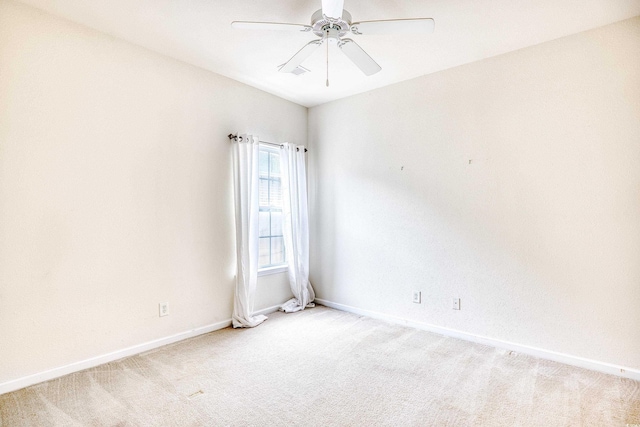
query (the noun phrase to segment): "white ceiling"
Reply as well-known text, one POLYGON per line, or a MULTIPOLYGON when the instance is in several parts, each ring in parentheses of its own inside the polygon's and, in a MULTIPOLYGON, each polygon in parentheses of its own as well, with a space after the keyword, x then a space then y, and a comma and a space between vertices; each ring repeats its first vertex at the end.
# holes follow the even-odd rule
POLYGON ((22 0, 25 3, 166 55, 226 76, 308 107, 507 52, 640 15, 640 0, 402 0, 345 0, 345 9, 351 13, 354 21, 420 17, 435 18, 435 33, 423 36, 352 36, 382 67, 382 71, 367 78, 333 45, 329 52, 330 88, 325 87, 326 53, 323 48, 302 64, 313 72, 298 76, 279 73, 276 67, 285 62, 314 36, 308 33, 235 30, 229 26, 232 20, 267 21, 309 24, 312 12, 320 8, 321 0, 22 0))

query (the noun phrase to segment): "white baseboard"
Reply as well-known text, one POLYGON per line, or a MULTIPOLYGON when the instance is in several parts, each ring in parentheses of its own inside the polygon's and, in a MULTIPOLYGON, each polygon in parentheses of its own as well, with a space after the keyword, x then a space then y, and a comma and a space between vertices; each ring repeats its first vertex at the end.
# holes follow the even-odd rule
POLYGON ((166 345, 221 329, 231 325, 231 319, 219 322, 166 337, 150 341, 98 356, 72 363, 45 371, 8 381, 0 384, 0 394, 2 394, 21 389, 28 386, 60 377, 72 373, 87 369, 157 348, 166 345))
POLYGON ((255 312, 254 311, 254 315, 265 315, 278 311, 280 307, 280 305, 276 305, 276 306, 267 307, 267 308, 259 310, 255 312))
MULTIPOLYGON (((537 348, 504 341, 420 322, 413 321, 377 312, 367 310, 316 298, 315 302, 328 307, 427 331, 495 347, 510 350, 537 357, 631 379, 640 380, 640 370, 607 363, 537 348)), ((38 373, 8 381, 0 384, 0 394, 11 392, 36 384, 107 363, 200 335, 222 329, 231 325, 230 319, 126 348, 38 373)), ((255 311, 256 315, 273 313, 278 310, 278 305, 255 311)))
POLYGON ((359 308, 316 298, 315 302, 322 305, 339 310, 344 311, 394 323, 451 337, 525 354, 543 359, 550 360, 591 370, 640 381, 640 370, 566 354, 505 341, 438 326, 422 322, 413 321, 382 313, 359 308))
POLYGON ((45 371, 30 375, 5 382, 0 384, 0 394, 18 390, 28 386, 60 377, 72 373, 87 369, 103 364, 134 355, 186 339, 217 330, 222 329, 231 325, 231 319, 219 322, 166 337, 150 341, 98 356, 72 363, 45 371))
MULTIPOLYGON (((145 352, 166 345, 225 328, 231 325, 231 319, 212 324, 133 346, 84 360, 72 363, 45 371, 8 381, 0 383, 0 394, 11 392, 39 383, 50 380, 117 360, 145 352)), ((280 306, 272 306, 255 312, 256 315, 261 314, 268 314, 278 310, 280 306)))

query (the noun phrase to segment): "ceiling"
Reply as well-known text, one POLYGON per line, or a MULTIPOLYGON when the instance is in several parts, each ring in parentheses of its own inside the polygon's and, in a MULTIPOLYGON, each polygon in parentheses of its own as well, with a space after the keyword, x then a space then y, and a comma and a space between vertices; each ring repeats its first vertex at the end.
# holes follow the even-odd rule
POLYGON ((326 50, 318 50, 302 65, 312 72, 297 76, 277 72, 277 66, 284 63, 314 36, 308 33, 236 30, 229 26, 233 20, 266 21, 309 24, 311 14, 321 7, 321 0, 99 0, 23 0, 22 2, 163 54, 231 78, 308 107, 540 43, 640 15, 640 0, 427 0, 345 0, 345 9, 351 13, 354 21, 423 17, 435 18, 436 25, 434 34, 415 36, 352 36, 382 67, 382 71, 367 78, 333 45, 329 52, 329 70, 330 86, 326 88, 326 50))

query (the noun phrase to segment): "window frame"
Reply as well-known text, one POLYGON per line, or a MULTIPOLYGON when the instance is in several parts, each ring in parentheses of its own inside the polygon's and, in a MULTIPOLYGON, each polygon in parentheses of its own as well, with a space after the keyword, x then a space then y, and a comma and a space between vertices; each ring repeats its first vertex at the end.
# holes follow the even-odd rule
MULTIPOLYGON (((285 250, 284 257, 284 263, 280 264, 273 264, 258 268, 258 276, 262 276, 286 272, 288 269, 287 255, 285 250)), ((271 154, 276 154, 280 156, 279 149, 265 144, 259 144, 259 153, 266 152, 269 156, 269 162, 271 161, 271 154)), ((259 212, 274 212, 273 207, 267 207, 259 206, 259 212)), ((269 173, 267 180, 271 180, 271 168, 269 163, 269 173)), ((269 247, 270 255, 271 253, 272 247, 270 242, 269 247)), ((258 236, 258 240, 265 237, 258 236)), ((284 237, 282 234, 283 240, 283 246, 284 244, 284 237)), ((258 253, 260 256, 260 249, 258 249, 258 253)), ((259 179, 265 179, 260 177, 260 172, 259 175, 259 179)), ((270 240, 273 236, 269 235, 270 240)), ((274 237, 280 237, 279 235, 274 237)), ((271 227, 270 223, 269 227, 271 227)), ((284 252, 284 245, 283 250, 284 252)))

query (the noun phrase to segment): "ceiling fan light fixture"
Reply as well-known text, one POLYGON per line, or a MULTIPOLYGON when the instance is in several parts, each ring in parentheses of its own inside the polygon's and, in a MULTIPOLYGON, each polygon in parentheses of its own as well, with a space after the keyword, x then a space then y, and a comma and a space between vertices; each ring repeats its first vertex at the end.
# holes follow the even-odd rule
POLYGON ((338 45, 340 39, 339 32, 338 30, 334 29, 330 29, 326 30, 326 39, 328 43, 334 45, 338 45))

